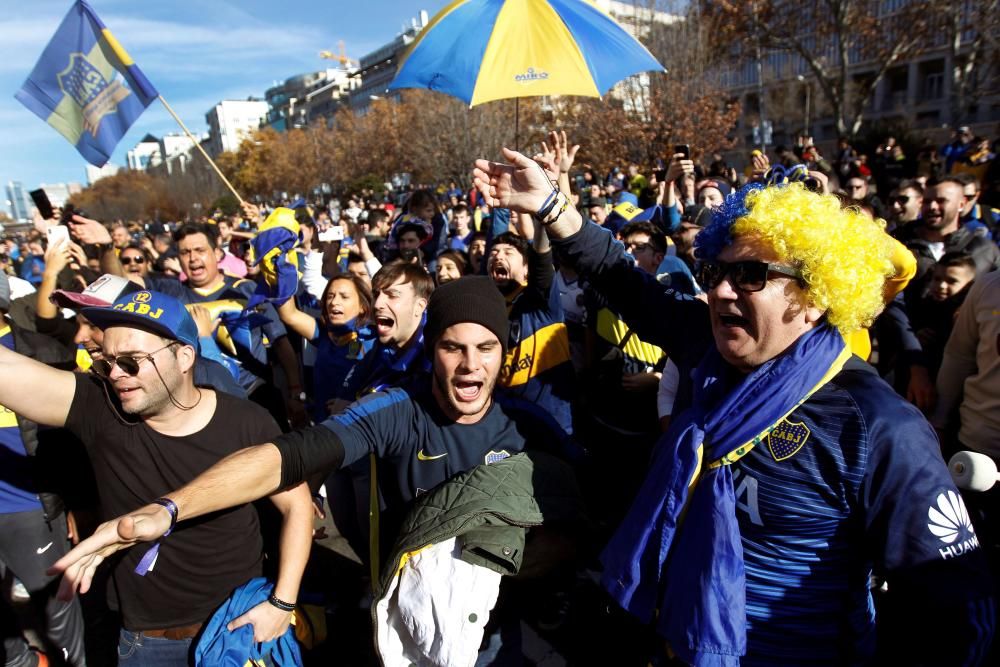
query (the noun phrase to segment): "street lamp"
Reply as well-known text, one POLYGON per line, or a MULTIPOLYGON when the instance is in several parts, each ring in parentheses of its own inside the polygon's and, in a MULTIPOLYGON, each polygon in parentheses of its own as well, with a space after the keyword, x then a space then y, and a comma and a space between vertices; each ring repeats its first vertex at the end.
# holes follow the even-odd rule
POLYGON ((803 75, 797 75, 797 79, 799 82, 804 84, 806 96, 805 97, 804 122, 804 135, 807 137, 811 136, 810 128, 811 122, 811 84, 808 83, 803 75))

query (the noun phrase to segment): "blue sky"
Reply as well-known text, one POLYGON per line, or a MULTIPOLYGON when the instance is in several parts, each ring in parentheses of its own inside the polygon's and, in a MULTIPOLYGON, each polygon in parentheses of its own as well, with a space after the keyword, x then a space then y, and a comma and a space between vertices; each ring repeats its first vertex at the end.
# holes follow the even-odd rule
MULTIPOLYGON (((205 114, 218 100, 261 96, 275 81, 337 64, 317 57, 321 50, 336 51, 339 39, 345 41, 347 54, 356 59, 393 38, 423 8, 432 15, 445 4, 445 0, 201 0, 89 0, 93 8, 193 133, 206 131, 205 114)), ((86 185, 85 161, 63 137, 13 98, 73 2, 69 0, 34 0, 30 2, 6 3, 0 38, 0 186, 17 179, 30 190, 42 183, 78 182, 86 185)), ((111 162, 124 165, 126 152, 148 132, 156 136, 180 130, 158 101, 152 104, 120 142, 111 162)))

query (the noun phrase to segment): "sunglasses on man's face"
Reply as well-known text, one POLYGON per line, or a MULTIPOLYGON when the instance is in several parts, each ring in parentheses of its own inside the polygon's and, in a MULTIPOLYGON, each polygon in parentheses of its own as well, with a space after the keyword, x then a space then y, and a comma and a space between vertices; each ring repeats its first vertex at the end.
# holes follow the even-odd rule
POLYGON ((148 360, 155 365, 153 358, 154 355, 179 343, 178 341, 172 341, 171 343, 148 354, 136 356, 127 355, 123 355, 110 358, 104 358, 94 361, 92 367, 96 374, 104 378, 108 378, 116 365, 126 374, 133 377, 138 375, 140 369, 140 365, 143 361, 148 360))
POLYGON ((138 264, 145 264, 145 257, 140 255, 141 256, 128 256, 120 257, 120 261, 123 265, 138 264))
POLYGON ((728 276, 732 284, 742 292, 757 292, 762 290, 767 283, 771 272, 795 278, 801 280, 801 273, 797 270, 787 266, 759 261, 750 260, 730 263, 721 261, 703 262, 699 268, 698 281, 704 290, 710 290, 716 287, 728 276))

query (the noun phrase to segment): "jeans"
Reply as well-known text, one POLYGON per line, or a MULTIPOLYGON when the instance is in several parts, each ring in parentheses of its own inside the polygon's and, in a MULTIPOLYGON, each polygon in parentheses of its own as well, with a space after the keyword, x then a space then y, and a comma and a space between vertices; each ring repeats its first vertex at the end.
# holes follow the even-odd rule
POLYGON ((174 640, 158 637, 148 637, 139 632, 132 632, 122 628, 120 633, 118 650, 119 664, 126 664, 132 667, 186 667, 194 663, 191 659, 193 638, 174 640))

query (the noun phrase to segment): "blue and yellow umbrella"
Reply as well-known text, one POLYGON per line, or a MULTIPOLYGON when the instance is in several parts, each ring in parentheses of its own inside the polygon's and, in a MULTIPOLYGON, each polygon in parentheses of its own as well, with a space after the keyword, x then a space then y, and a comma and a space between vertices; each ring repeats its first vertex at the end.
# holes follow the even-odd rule
POLYGON ((494 100, 549 95, 574 95, 600 97, 622 79, 644 71, 666 71, 647 49, 590 0, 454 0, 438 13, 422 31, 401 59, 396 76, 389 88, 424 88, 452 95, 473 106, 494 100))

